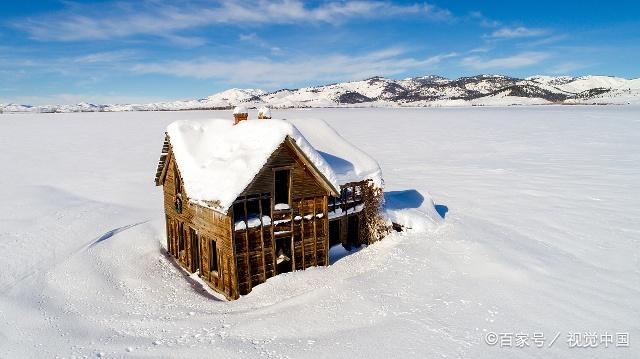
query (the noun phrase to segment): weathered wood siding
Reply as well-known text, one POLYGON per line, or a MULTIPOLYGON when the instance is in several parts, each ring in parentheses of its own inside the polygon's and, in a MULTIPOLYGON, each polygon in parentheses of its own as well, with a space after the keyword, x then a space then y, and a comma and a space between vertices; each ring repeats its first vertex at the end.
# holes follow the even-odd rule
POLYGON ((212 210, 208 208, 192 204, 191 206, 195 212, 193 222, 195 226, 199 230, 201 270, 201 276, 215 289, 223 293, 229 298, 237 298, 239 294, 237 288, 237 277, 234 260, 231 232, 231 217, 212 210), (211 267, 210 269, 212 241, 215 241, 217 265, 218 270, 213 272, 211 267))
MULTIPOLYGON (((271 196, 269 213, 271 218, 271 224, 267 225, 263 223, 257 227, 239 230, 235 230, 233 235, 238 277, 238 286, 240 294, 249 293, 254 286, 277 274, 275 238, 285 238, 291 242, 292 257, 292 269, 303 269, 313 266, 328 265, 328 241, 327 190, 323 189, 291 148, 285 142, 271 155, 266 164, 239 198, 240 201, 246 201, 245 196, 258 196, 265 193, 272 194, 274 190, 274 170, 283 168, 290 169, 291 210, 275 211, 273 198, 271 196)), ((233 208, 227 215, 233 216, 233 208)), ((261 209, 262 214, 267 210, 261 209)))
POLYGON ((231 218, 224 214, 219 213, 207 208, 188 202, 185 191, 181 190, 182 206, 181 214, 176 209, 175 179, 179 176, 179 170, 176 166, 173 154, 169 151, 165 178, 163 183, 164 203, 167 225, 167 244, 168 252, 175 257, 180 265, 192 273, 199 269, 202 277, 210 286, 230 299, 235 299, 239 296, 231 236, 231 218), (213 273, 209 270, 211 241, 216 241, 216 248, 218 263, 218 271, 213 273), (192 228, 197 234, 197 240, 200 257, 199 263, 193 263, 192 252, 192 228), (182 223, 184 240, 184 250, 179 251, 179 223, 182 223))

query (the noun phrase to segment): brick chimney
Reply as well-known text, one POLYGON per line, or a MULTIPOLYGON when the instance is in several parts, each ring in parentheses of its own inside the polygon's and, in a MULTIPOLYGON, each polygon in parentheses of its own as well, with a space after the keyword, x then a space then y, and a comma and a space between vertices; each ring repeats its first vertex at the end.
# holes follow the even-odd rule
POLYGON ((236 106, 233 111, 234 121, 234 125, 239 123, 240 122, 248 119, 248 111, 246 107, 244 106, 236 106))

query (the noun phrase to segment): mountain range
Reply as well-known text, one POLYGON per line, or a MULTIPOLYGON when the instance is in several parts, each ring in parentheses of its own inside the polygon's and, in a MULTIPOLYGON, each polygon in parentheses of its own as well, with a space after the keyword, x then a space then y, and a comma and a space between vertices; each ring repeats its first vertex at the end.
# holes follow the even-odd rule
POLYGON ((226 109, 239 105, 251 107, 267 106, 273 108, 356 107, 419 107, 462 106, 492 106, 570 104, 640 104, 640 78, 630 80, 618 77, 604 76, 559 77, 545 76, 532 76, 523 79, 500 75, 480 75, 453 79, 432 75, 399 80, 377 77, 364 80, 293 89, 285 89, 269 92, 258 89, 230 89, 201 99, 183 100, 142 104, 88 104, 35 106, 14 104, 0 104, 0 113, 33 112, 49 113, 54 112, 145 111, 166 111, 208 109, 226 109))

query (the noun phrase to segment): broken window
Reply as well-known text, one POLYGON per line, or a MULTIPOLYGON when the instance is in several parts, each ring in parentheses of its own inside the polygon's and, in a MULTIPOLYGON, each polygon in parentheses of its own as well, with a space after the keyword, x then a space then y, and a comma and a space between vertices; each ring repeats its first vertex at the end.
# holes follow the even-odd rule
POLYGON ((278 170, 274 172, 274 194, 275 210, 285 210, 290 208, 290 170, 278 170))
POLYGON ((261 207, 263 219, 263 225, 270 225, 271 223, 271 199, 267 197, 268 198, 263 198, 261 201, 261 207))
POLYGON ((246 201, 247 211, 247 226, 250 228, 256 227, 261 225, 260 210, 260 204, 259 199, 250 200, 246 201))
POLYGON ((237 230, 241 230, 246 229, 246 222, 244 206, 244 202, 236 202, 233 206, 233 211, 234 229, 237 230))

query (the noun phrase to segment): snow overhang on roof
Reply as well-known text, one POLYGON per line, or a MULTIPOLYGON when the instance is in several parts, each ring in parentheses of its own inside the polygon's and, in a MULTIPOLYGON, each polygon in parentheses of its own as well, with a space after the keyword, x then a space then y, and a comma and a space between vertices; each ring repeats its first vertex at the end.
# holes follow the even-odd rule
POLYGON ((171 123, 167 128, 173 154, 184 184, 184 189, 190 201, 225 213, 238 196, 242 193, 265 164, 272 153, 289 137, 292 141, 335 192, 339 191, 339 184, 332 168, 322 155, 316 151, 291 122, 280 120, 259 120, 243 121, 235 125, 230 120, 218 119, 206 120, 182 120, 171 123))
POLYGON ((380 167, 376 160, 346 140, 324 121, 319 119, 292 119, 288 121, 294 125, 329 164, 335 174, 339 185, 366 180, 371 180, 374 186, 381 188, 383 184, 382 172, 380 167))

